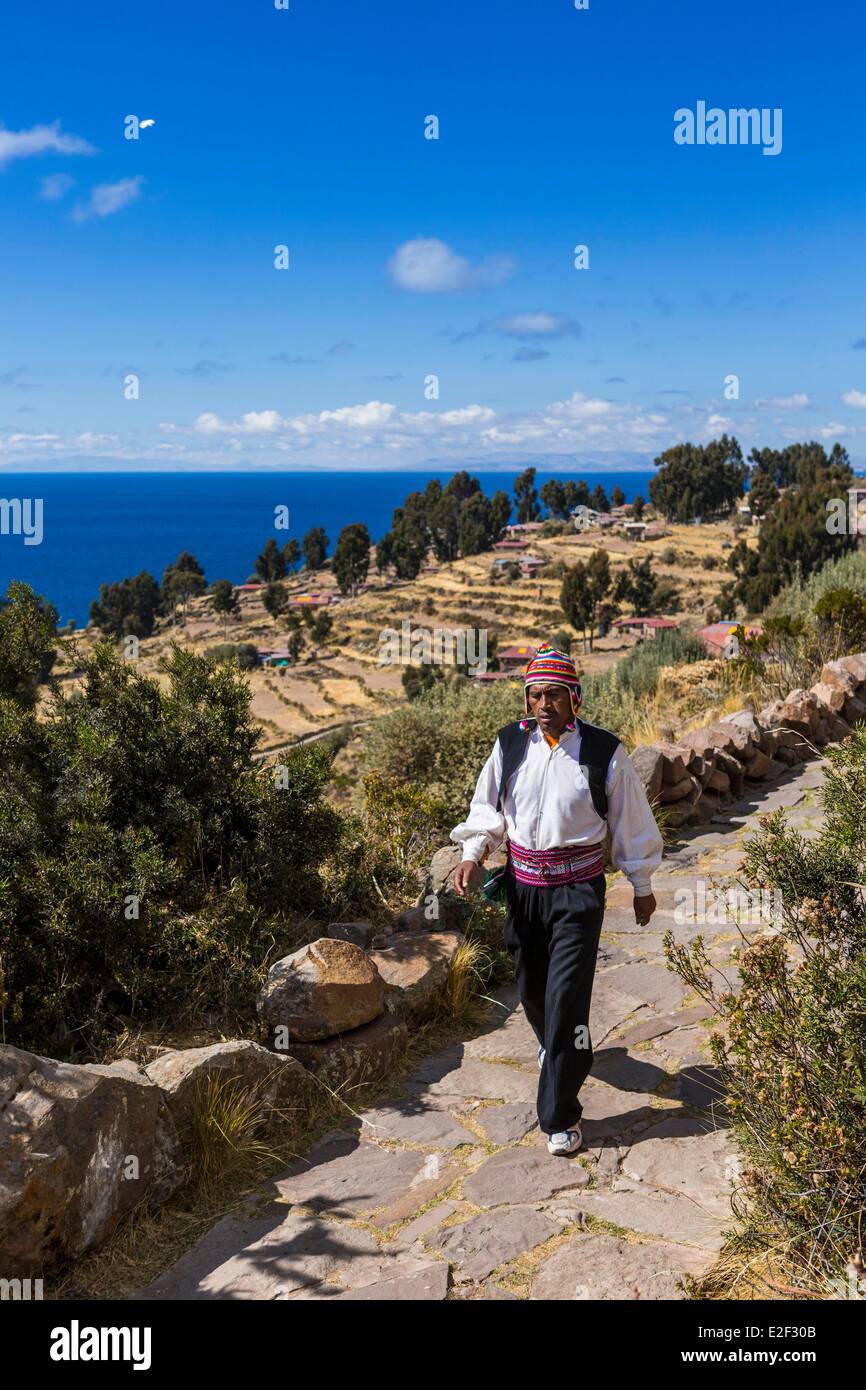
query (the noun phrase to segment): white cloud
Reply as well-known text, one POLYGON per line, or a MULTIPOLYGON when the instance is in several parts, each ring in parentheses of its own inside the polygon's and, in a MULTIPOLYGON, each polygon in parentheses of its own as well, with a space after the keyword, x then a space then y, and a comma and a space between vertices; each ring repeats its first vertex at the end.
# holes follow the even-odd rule
POLYGON ((502 284, 513 272, 515 264, 512 258, 505 256, 488 257, 474 264, 437 238, 417 238, 399 246, 387 265, 395 283, 401 288, 419 292, 450 292, 502 284))
POLYGON ((519 313, 503 316, 491 322, 490 329, 505 335, 523 339, 541 338, 556 338, 568 335, 579 336, 580 328, 576 322, 562 315, 545 311, 519 313))
POLYGON ((77 204, 73 212, 73 221, 82 222, 94 217, 104 218, 119 211, 140 197, 145 180, 141 174, 109 184, 96 185, 91 191, 89 200, 82 204, 77 204))
POLYGON ((866 393, 853 389, 844 393, 841 398, 844 403, 849 406, 860 409, 866 409, 866 393))
POLYGON ((13 131, 0 126, 0 169, 14 160, 37 156, 48 153, 89 155, 96 153, 96 148, 81 137, 62 133, 59 120, 49 125, 36 125, 27 130, 13 131))
MULTIPOLYGON (((216 414, 208 412, 200 414, 195 421, 194 428, 196 432, 204 434, 259 434, 275 432, 287 423, 275 410, 256 411, 248 412, 243 415, 240 422, 224 422, 216 414)), ((173 426, 161 426, 173 430, 173 426)))
POLYGON ((807 393, 799 392, 784 396, 774 396, 764 399, 760 399, 755 402, 756 407, 770 407, 778 409, 802 409, 811 406, 811 398, 807 393))
POLYGON ((56 201, 62 199, 65 194, 77 181, 66 173, 56 173, 45 177, 40 182, 40 198, 49 201, 56 201))

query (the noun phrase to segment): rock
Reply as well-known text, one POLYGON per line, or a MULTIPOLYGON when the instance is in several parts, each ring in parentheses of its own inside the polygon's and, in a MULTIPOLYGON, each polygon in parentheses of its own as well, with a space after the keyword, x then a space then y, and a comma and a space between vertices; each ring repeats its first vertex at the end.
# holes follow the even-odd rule
POLYGON ((459 1282, 482 1280, 500 1266, 525 1256, 531 1250, 559 1233, 560 1227, 543 1214, 526 1205, 516 1205, 481 1213, 460 1224, 450 1226, 428 1238, 427 1245, 440 1251, 452 1266, 455 1279, 459 1282))
POLYGON ((431 893, 428 901, 424 904, 407 909, 397 918, 397 930, 401 932, 438 931, 460 931, 464 925, 466 914, 466 907, 462 900, 437 896, 431 893))
POLYGON ((835 714, 840 713, 843 708, 847 697, 845 691, 837 686, 819 682, 811 687, 811 693, 815 696, 819 703, 827 707, 835 714))
POLYGON ((298 1060, 304 1067, 333 1091, 343 1088, 350 1091, 360 1085, 379 1080, 386 1076, 405 1051, 408 1043, 408 1030, 405 1020, 390 1014, 385 1014, 372 1022, 329 1039, 304 1043, 289 1042, 290 1055, 298 1060))
POLYGON ((659 749, 663 756, 663 783, 668 784, 675 784, 682 781, 687 774, 688 753, 674 745, 662 744, 659 749))
POLYGON ((754 753, 753 757, 745 764, 745 774, 748 779, 757 781, 762 779, 766 774, 770 764, 770 758, 758 748, 754 753))
POLYGON ((675 829, 680 828, 688 824, 695 824, 698 818, 693 805, 689 802, 682 801, 668 807, 665 822, 666 826, 675 829))
MULTIPOLYGON (((782 775, 787 770, 785 762, 774 758, 770 759, 768 768, 765 774, 766 780, 775 779, 782 775)), ((781 750, 785 752, 790 750, 781 750)))
POLYGON ((448 976, 451 959, 464 938, 459 932, 400 932, 387 950, 371 952, 370 959, 385 984, 385 1006, 387 1011, 420 1019, 429 1014, 440 996, 448 976))
POLYGON ((821 671, 820 682, 825 685, 838 688, 846 698, 857 694, 858 687, 862 682, 855 673, 839 661, 832 661, 824 664, 821 671))
POLYGON ((252 1041, 227 1041, 200 1048, 175 1050, 164 1053, 144 1068, 146 1075, 162 1090, 182 1142, 189 1142, 197 1101, 206 1091, 209 1084, 216 1081, 231 1083, 234 1092, 259 1108, 259 1114, 253 1128, 265 1130, 275 1117, 300 1110, 309 1096, 309 1081, 302 1066, 293 1058, 278 1056, 252 1041))
POLYGON ((849 736, 852 731, 850 726, 841 716, 837 715, 835 717, 828 720, 828 739, 832 741, 840 741, 849 736))
POLYGON ((719 768, 711 768, 709 777, 705 785, 705 789, 722 793, 729 793, 731 784, 728 773, 719 768))
POLYGON ((75 1258, 104 1242, 122 1219, 147 1196, 162 1201, 181 1183, 183 1169, 177 1133, 160 1089, 133 1061, 122 1061, 107 1065, 73 1065, 4 1045, 0 1047, 0 1243, 3 1277, 26 1277, 75 1258))
POLYGON ((659 796, 660 803, 665 805, 679 801, 687 796, 691 797, 693 790, 693 780, 687 772, 682 778, 675 783, 663 783, 659 796))
POLYGON ((728 775, 732 796, 739 796, 742 792, 744 781, 744 769, 739 760, 732 755, 721 749, 717 751, 715 759, 717 767, 728 775))
POLYGON ((441 893, 450 883, 454 871, 462 859, 462 848, 455 844, 444 846, 435 853, 430 864, 430 890, 435 894, 441 893))
POLYGON ((837 664, 842 668, 852 674, 856 679, 858 687, 866 682, 866 654, 858 654, 844 657, 839 660, 837 664))
POLYGON ((782 705, 781 712, 784 724, 798 732, 804 732, 808 735, 816 726, 820 717, 820 708, 819 703, 813 691, 807 691, 799 688, 789 693, 782 705))
POLYGON ((849 696, 846 700, 842 713, 844 718, 848 724, 853 725, 865 719, 866 719, 866 702, 856 696, 849 696))
POLYGON ((711 1256, 697 1249, 663 1240, 629 1241, 609 1234, 579 1234, 558 1248, 539 1264, 533 1275, 530 1298, 534 1301, 567 1300, 596 1300, 657 1302, 689 1299, 689 1294, 680 1287, 685 1275, 699 1276, 712 1262, 711 1256))
POLYGON ((273 965, 257 1000, 258 1011, 271 1028, 288 1027, 290 1043, 312 1041, 347 1032, 373 1020, 384 1012, 385 986, 371 958, 361 948, 348 942, 324 937, 306 945, 273 965))
POLYGON ((662 786, 664 767, 664 756, 659 748, 643 745, 635 749, 631 755, 631 760, 644 787, 647 797, 651 801, 658 796, 662 786))
POLYGON ((361 922, 337 922, 328 924, 325 935, 332 939, 347 941, 366 951, 371 946, 375 930, 369 922, 361 922))

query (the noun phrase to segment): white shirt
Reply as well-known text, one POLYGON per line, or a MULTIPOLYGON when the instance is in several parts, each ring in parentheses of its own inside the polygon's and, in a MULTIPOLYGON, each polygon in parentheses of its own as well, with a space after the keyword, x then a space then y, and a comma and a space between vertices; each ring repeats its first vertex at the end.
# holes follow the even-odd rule
POLYGON ((662 862, 663 842, 641 781, 623 745, 617 746, 607 772, 608 822, 596 814, 587 779, 579 766, 581 737, 578 729, 564 732, 555 747, 550 746, 537 726, 526 735, 528 745, 523 758, 504 792, 502 813, 495 810, 502 767, 502 750, 498 739, 479 776, 467 819, 452 830, 450 839, 462 845, 464 859, 479 862, 485 849, 496 850, 506 835, 518 845, 536 850, 603 842, 609 825, 611 833, 611 861, 628 879, 638 897, 652 892, 652 875, 662 862))

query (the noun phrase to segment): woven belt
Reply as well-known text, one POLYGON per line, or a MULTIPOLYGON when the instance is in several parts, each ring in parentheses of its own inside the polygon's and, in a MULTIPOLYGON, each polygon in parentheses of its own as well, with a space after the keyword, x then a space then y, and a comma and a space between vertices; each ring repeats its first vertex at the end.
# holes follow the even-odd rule
POLYGON ((544 887, 555 886, 589 880, 604 871, 604 842, 584 846, 578 845, 542 850, 532 850, 508 841, 508 855, 511 872, 517 882, 544 887))

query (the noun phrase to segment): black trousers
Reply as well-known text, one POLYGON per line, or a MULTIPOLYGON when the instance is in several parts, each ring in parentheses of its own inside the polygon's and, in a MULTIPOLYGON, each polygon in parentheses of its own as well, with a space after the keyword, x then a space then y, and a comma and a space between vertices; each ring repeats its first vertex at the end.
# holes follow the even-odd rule
POLYGON ((504 941, 513 958, 521 1003, 539 1043, 546 1049, 538 1087, 537 1111, 540 1129, 548 1134, 572 1128, 582 1115, 582 1106, 577 1093, 591 1070, 594 1055, 589 1032, 589 1013, 604 907, 606 884, 604 873, 584 882, 552 887, 538 887, 517 882, 510 873, 505 877, 508 908, 504 929, 504 941))

